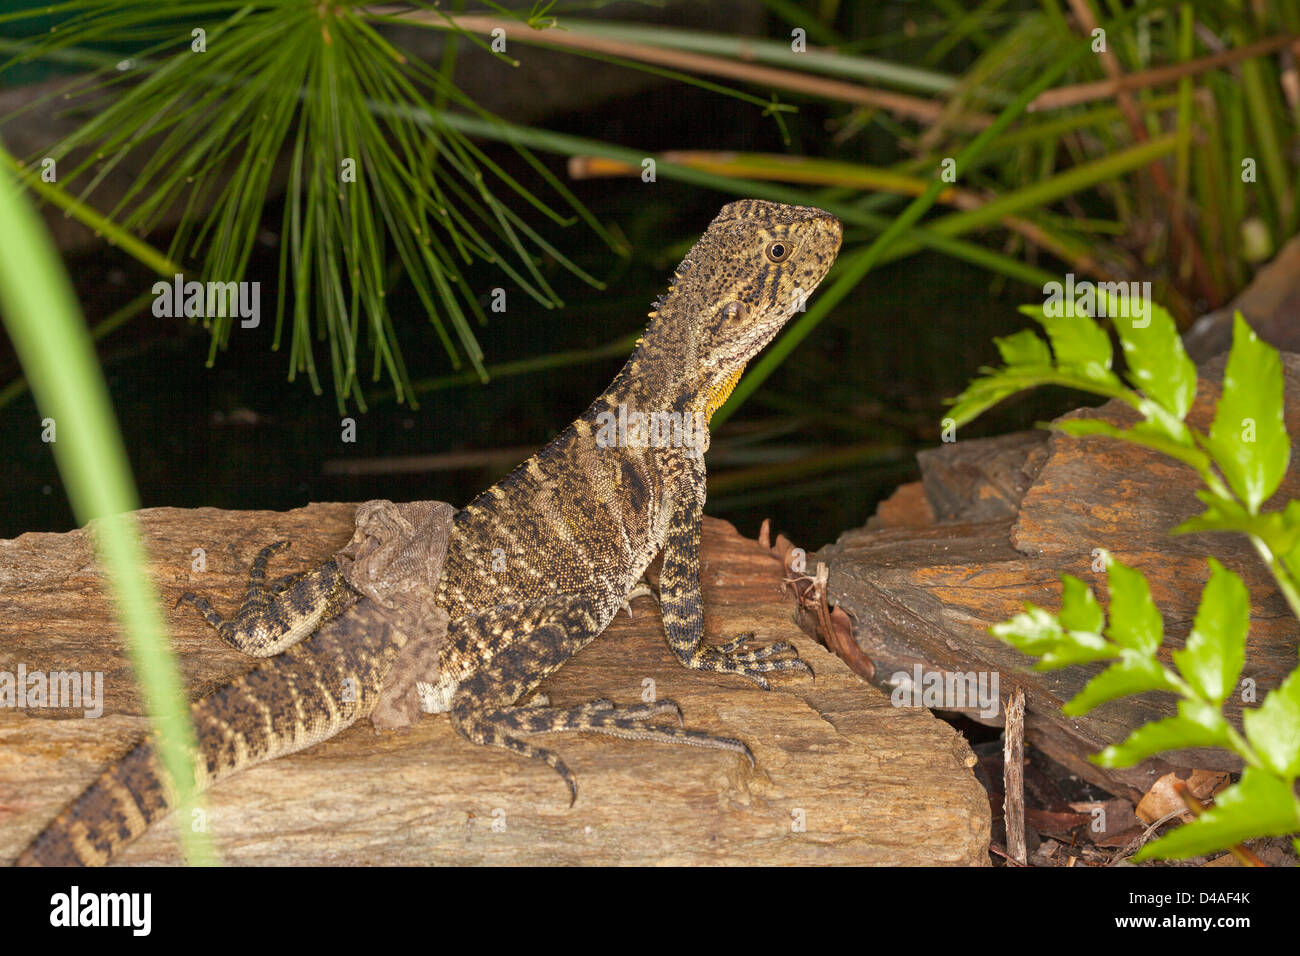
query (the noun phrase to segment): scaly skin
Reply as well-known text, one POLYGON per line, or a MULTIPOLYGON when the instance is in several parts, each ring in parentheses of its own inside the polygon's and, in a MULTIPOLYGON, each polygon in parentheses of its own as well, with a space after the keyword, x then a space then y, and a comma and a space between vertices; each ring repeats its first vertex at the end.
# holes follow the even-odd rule
MULTIPOLYGON (((703 613, 698 580, 701 519, 706 490, 707 425, 700 429, 693 446, 608 444, 618 413, 677 413, 679 421, 705 423, 733 389, 748 361, 768 343, 824 277, 841 245, 840 223, 820 210, 745 199, 725 206, 677 269, 634 353, 606 391, 567 430, 456 514, 436 598, 452 619, 435 674, 421 688, 426 711, 449 713, 456 730, 472 741, 543 761, 560 773, 576 800, 575 779, 559 757, 525 738, 550 732, 583 731, 735 751, 753 759, 743 742, 651 721, 681 713, 671 701, 623 709, 603 700, 572 707, 517 706, 517 702, 605 629, 661 550, 660 603, 668 644, 684 667, 741 675, 766 689, 765 673, 810 670, 785 643, 743 651, 744 636, 719 647, 702 643, 703 613)), ((266 561, 281 544, 267 548, 255 560, 245 604, 226 621, 201 598, 186 595, 229 644, 270 661, 191 707, 199 734, 198 783, 201 788, 241 768, 313 745, 373 712, 385 678, 406 641, 344 582, 334 562, 266 587, 266 561)), ((107 772, 54 820, 19 858, 18 864, 105 864, 173 805, 152 747, 147 740, 107 772)))

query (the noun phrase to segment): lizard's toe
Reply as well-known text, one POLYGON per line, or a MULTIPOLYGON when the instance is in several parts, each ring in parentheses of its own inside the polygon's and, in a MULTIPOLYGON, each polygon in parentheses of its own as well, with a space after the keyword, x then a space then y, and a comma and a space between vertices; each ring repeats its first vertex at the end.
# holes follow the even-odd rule
POLYGON ((740 649, 742 645, 752 638, 753 634, 743 634, 735 639, 718 646, 701 646, 693 656, 683 662, 692 669, 735 674, 745 677, 764 690, 770 689, 770 684, 763 674, 784 671, 799 671, 814 677, 811 666, 798 657, 797 650, 788 642, 778 642, 750 651, 740 649), (788 657, 778 656, 786 654, 794 655, 788 657))

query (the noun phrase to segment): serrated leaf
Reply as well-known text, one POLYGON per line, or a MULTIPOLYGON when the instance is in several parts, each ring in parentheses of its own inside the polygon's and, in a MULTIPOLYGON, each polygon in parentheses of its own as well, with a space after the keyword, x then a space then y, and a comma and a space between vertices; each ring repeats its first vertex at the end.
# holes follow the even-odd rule
POLYGON ((1116 658, 1119 653, 1119 649, 1098 635, 1081 632, 1068 632, 1070 640, 1062 642, 1044 653, 1041 658, 1034 666, 1034 670, 1043 671, 1059 669, 1063 667, 1116 658))
POLYGON ((1292 781, 1300 774, 1300 669, 1292 672, 1280 686, 1269 693, 1258 708, 1245 710, 1242 715, 1243 725, 1249 742, 1267 766, 1276 773, 1292 781))
POLYGON ((1032 329, 1024 329, 1009 336, 1003 337, 995 337, 994 341, 1006 366, 1041 366, 1045 372, 1052 368, 1052 356, 1047 344, 1032 329))
POLYGON ((1054 421, 1051 427, 1074 437, 1084 437, 1092 435, 1104 435, 1122 440, 1128 440, 1127 431, 1105 420, 1088 418, 1074 418, 1054 421))
POLYGON ((1026 604, 1026 611, 1007 621, 991 626, 988 632, 1025 653, 1043 658, 1035 665, 1035 670, 1047 670, 1116 657, 1120 649, 1095 633, 1064 630, 1056 615, 1032 604, 1026 604))
MULTIPOLYGON (((1173 319, 1165 309, 1148 300, 1144 302, 1147 312, 1143 317, 1122 318, 1112 304, 1107 307, 1127 360, 1127 378, 1132 384, 1179 421, 1184 419, 1195 397, 1197 378, 1195 366, 1187 355, 1173 319)), ((1099 294, 1103 294, 1103 282, 1099 287, 1099 294)))
POLYGON ((1289 835, 1300 829, 1300 812, 1290 784, 1254 767, 1247 767, 1239 782, 1219 793, 1213 806, 1191 823, 1182 826, 1141 849, 1133 859, 1188 857, 1225 848, 1256 837, 1289 835))
POLYGON ((1133 654, 1129 654, 1090 680, 1078 694, 1063 706, 1062 712, 1070 716, 1078 716, 1109 700, 1119 697, 1155 690, 1177 691, 1164 669, 1154 658, 1133 654))
POLYGON ((1207 495, 1209 506, 1205 512, 1178 525, 1172 533, 1191 533, 1204 531, 1237 532, 1256 536, 1264 542, 1272 553, 1280 557, 1286 572, 1300 587, 1300 501, 1291 500, 1282 511, 1264 512, 1253 515, 1235 501, 1219 500, 1207 495))
POLYGON ((1141 404, 1156 410, 1163 418, 1161 423, 1148 420, 1140 422, 1131 429, 1124 429, 1104 420, 1084 418, 1058 420, 1052 423, 1052 427, 1067 434, 1077 437, 1099 434, 1151 448, 1164 454, 1187 459, 1197 467, 1207 467, 1210 459, 1193 443, 1189 431, 1181 424, 1147 400, 1141 404), (1164 426, 1172 422, 1171 428, 1183 430, 1184 437, 1178 439, 1164 426))
POLYGON ((1261 527, 1266 515, 1252 515, 1235 501, 1215 499, 1211 498, 1205 512, 1185 521, 1173 529, 1172 533, 1193 533, 1203 531, 1239 531, 1245 533, 1256 533, 1261 527))
POLYGON ((1085 315, 1054 316, 1048 314, 1043 305, 1021 307, 1021 312, 1032 317, 1042 325, 1049 338, 1057 367, 1075 371, 1089 378, 1100 380, 1115 380, 1110 372, 1113 356, 1110 339, 1104 330, 1091 318, 1085 315))
POLYGON ((1271 545, 1277 553, 1281 554, 1284 565, 1294 579, 1300 579, 1300 501, 1290 500, 1279 518, 1281 525, 1280 533, 1286 537, 1288 544, 1271 545))
POLYGON ((1067 630, 1088 632, 1100 634, 1104 625, 1104 614, 1091 589, 1080 579, 1068 574, 1063 574, 1062 606, 1059 615, 1060 625, 1067 630))
POLYGON ((1057 617, 1050 612, 1031 603, 1027 603, 1025 611, 1008 620, 991 626, 989 632, 1024 653, 1036 656, 1045 652, 1061 640, 1063 632, 1057 617))
POLYGON ((960 426, 972 421, 989 408, 1026 387, 1020 381, 1008 382, 995 373, 971 382, 967 387, 952 403, 948 415, 960 426))
POLYGON ((1249 626, 1250 602, 1249 593, 1241 579, 1214 559, 1209 558, 1210 577, 1203 591, 1192 630, 1183 649, 1174 651, 1172 657, 1181 675, 1202 697, 1220 705, 1236 684, 1244 662, 1246 637, 1249 626))
POLYGON ((1123 743, 1107 747, 1089 759, 1101 766, 1114 768, 1131 766, 1157 753, 1191 747, 1227 747, 1229 743, 1228 725, 1217 708, 1183 699, 1178 706, 1178 716, 1142 725, 1132 732, 1123 743))
POLYGON ((1150 443, 1159 443, 1170 442, 1181 448, 1199 451, 1188 428, 1181 419, 1150 398, 1143 398, 1138 404, 1138 411, 1144 416, 1144 420, 1135 425, 1132 431, 1150 443))
POLYGON ((1238 312, 1234 318, 1234 337, 1223 380, 1223 388, 1207 443, 1228 484, 1253 513, 1275 492, 1286 471, 1290 456, 1290 445, 1283 418, 1283 374, 1277 351, 1257 337, 1238 312))
POLYGON ((1149 655, 1158 650, 1163 638, 1163 624, 1160 614, 1153 601, 1145 577, 1138 571, 1112 558, 1108 562, 1108 583, 1110 592, 1109 619, 1106 635, 1116 644, 1149 655))

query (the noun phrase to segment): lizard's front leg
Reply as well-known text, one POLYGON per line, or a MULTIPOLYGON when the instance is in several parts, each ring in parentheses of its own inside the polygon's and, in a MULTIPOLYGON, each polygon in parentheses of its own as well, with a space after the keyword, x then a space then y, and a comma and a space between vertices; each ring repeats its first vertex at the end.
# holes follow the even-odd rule
POLYGON ((330 560, 313 569, 282 578, 268 585, 265 580, 269 557, 289 546, 287 541, 279 541, 262 549, 253 562, 249 577, 249 586, 243 603, 233 616, 224 618, 214 610, 206 599, 191 593, 183 594, 176 604, 188 603, 197 608, 228 644, 254 657, 268 657, 278 655, 312 633, 324 622, 344 610, 356 593, 347 585, 335 561, 330 560))
POLYGON ((450 714, 455 730, 475 743, 503 748, 519 755, 544 762, 558 773, 569 787, 572 805, 578 795, 574 776, 559 756, 524 739, 529 736, 562 732, 595 732, 631 739, 690 745, 742 753, 753 764, 752 754, 742 741, 681 727, 681 709, 670 699, 621 709, 606 699, 569 707, 519 706, 515 703, 594 638, 598 623, 589 601, 575 595, 560 594, 521 607, 507 605, 454 622, 449 638, 453 650, 502 645, 474 674, 461 683, 450 700, 450 714), (659 716, 675 716, 678 725, 651 724, 647 722, 659 716))
POLYGON ((703 509, 702 496, 688 489, 677 496, 677 504, 672 513, 664 547, 660 583, 660 604, 668 644, 683 665, 692 669, 743 675, 765 690, 771 688, 763 673, 796 670, 812 674, 812 668, 799 658, 793 646, 785 642, 778 642, 749 652, 739 649, 755 635, 744 634, 722 645, 708 645, 703 642, 703 605, 699 582, 699 557, 703 509), (795 657, 779 657, 792 652, 795 657))

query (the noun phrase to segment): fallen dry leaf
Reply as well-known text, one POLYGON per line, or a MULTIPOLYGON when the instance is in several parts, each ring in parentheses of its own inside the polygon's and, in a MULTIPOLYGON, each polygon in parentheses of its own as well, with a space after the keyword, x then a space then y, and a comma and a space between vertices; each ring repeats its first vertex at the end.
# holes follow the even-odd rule
POLYGON ((1150 824, 1171 814, 1177 812, 1184 822, 1189 822, 1193 819, 1174 783, 1181 779, 1176 773, 1170 772, 1155 781, 1139 803, 1136 809, 1137 816, 1146 823, 1150 824))
POLYGON ((808 574, 805 563, 806 553, 783 535, 779 534, 774 545, 770 538, 770 519, 764 519, 759 532, 759 544, 779 559, 786 571, 785 583, 793 589, 799 609, 812 615, 815 622, 817 636, 826 647, 841 658, 856 674, 870 681, 874 675, 874 664, 854 639, 852 623, 847 613, 839 607, 830 607, 826 599, 827 567, 819 562, 814 574, 808 574))
POLYGON ((1149 825, 1177 810, 1183 822, 1190 822, 1193 817, 1174 784, 1180 781, 1193 796, 1202 801, 1208 800, 1228 785, 1230 778, 1227 773, 1199 770, 1194 770, 1187 776, 1172 772, 1161 777, 1153 784, 1137 806, 1137 816, 1149 825))

